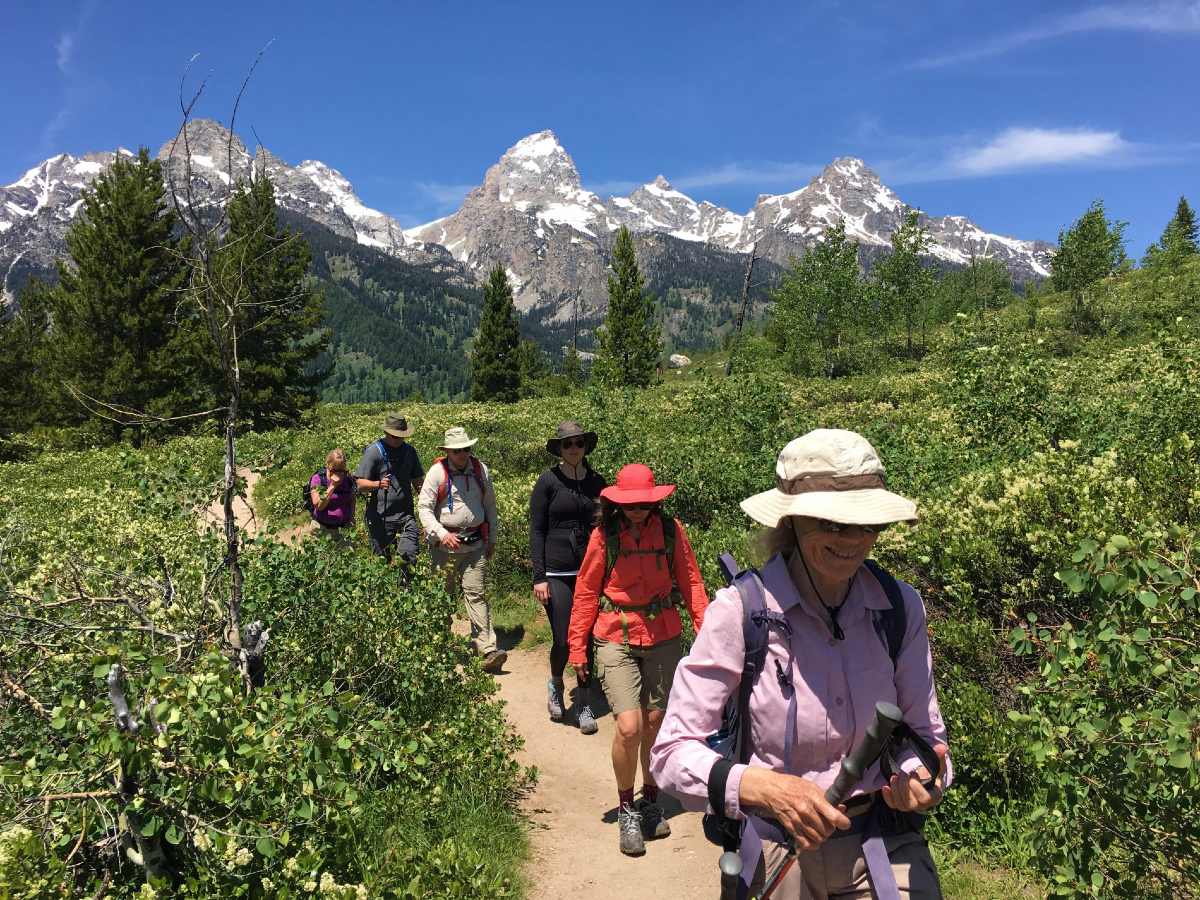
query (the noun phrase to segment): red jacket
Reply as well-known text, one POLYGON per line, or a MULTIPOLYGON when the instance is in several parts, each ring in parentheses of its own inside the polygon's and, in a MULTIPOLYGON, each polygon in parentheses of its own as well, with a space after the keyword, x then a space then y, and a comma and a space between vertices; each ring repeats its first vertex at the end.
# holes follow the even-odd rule
MULTIPOLYGON (((608 641, 624 641, 620 613, 600 611, 599 601, 602 594, 624 609, 628 624, 629 644, 642 647, 654 645, 678 636, 683 628, 678 611, 672 607, 651 619, 629 606, 646 605, 655 599, 667 597, 673 589, 665 555, 641 553, 618 556, 607 585, 602 584, 607 561, 604 530, 599 526, 592 531, 576 582, 568 634, 569 662, 582 665, 587 659, 586 649, 589 634, 608 641)), ((677 537, 674 556, 675 578, 681 595, 691 613, 695 629, 700 630, 709 599, 683 525, 676 520, 677 537)), ((640 542, 635 542, 627 525, 623 525, 619 533, 620 544, 623 550, 665 548, 662 524, 659 515, 651 515, 642 530, 640 542)))

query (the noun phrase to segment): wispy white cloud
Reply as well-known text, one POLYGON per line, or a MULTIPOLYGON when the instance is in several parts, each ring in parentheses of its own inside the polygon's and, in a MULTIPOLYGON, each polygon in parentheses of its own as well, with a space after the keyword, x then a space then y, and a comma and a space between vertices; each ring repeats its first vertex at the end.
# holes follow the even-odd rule
POLYGON ((68 74, 68 69, 72 60, 77 34, 76 32, 67 32, 60 36, 55 46, 56 54, 56 64, 60 72, 64 75, 68 74))
POLYGON ((885 181, 894 184, 988 177, 1016 172, 1063 168, 1131 168, 1176 162, 1196 157, 1200 151, 1200 144, 1149 144, 1128 140, 1116 131, 1085 128, 1053 128, 1013 126, 991 136, 968 135, 948 136, 926 141, 910 138, 895 138, 895 144, 905 146, 904 155, 878 161, 875 166, 885 181))
POLYGON ((72 27, 60 34, 54 45, 55 64, 63 81, 63 101, 42 130, 40 148, 42 153, 56 152, 58 139, 74 114, 81 104, 86 93, 85 85, 76 72, 74 62, 81 38, 96 6, 96 0, 84 0, 72 27))
POLYGON ((1134 145, 1122 138, 1118 132, 1081 129, 1069 130, 1015 127, 1005 130, 984 144, 964 151, 952 160, 953 166, 966 175, 986 175, 1014 170, 1125 158, 1137 154, 1134 145))
POLYGON ((910 64, 911 69, 935 69, 997 56, 1028 45, 1074 34, 1098 31, 1122 31, 1165 34, 1200 35, 1200 0, 1167 0, 1167 2, 1102 5, 1046 20, 1026 29, 1011 32, 950 53, 927 56, 910 64))

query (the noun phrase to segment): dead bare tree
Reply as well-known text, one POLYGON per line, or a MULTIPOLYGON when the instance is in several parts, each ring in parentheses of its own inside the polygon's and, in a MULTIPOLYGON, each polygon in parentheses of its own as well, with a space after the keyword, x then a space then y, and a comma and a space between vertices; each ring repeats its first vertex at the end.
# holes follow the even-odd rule
POLYGON ((758 240, 752 246, 746 268, 742 290, 740 310, 735 324, 735 328, 730 347, 725 373, 727 377, 731 375, 733 371, 734 360, 739 343, 747 310, 753 267, 757 259, 757 252, 758 240))
POLYGON ((220 252, 230 259, 230 242, 221 240, 229 230, 229 203, 239 179, 234 167, 234 132, 241 100, 270 43, 257 54, 235 97, 228 127, 224 191, 218 186, 206 202, 199 201, 193 187, 190 125, 195 107, 205 91, 206 79, 188 96, 185 87, 194 56, 181 77, 179 91, 181 123, 171 147, 166 168, 170 196, 183 227, 191 237, 187 260, 191 272, 186 296, 200 314, 214 350, 228 396, 224 412, 224 478, 222 501, 225 548, 224 564, 229 578, 224 639, 240 668, 247 693, 261 680, 261 659, 268 633, 259 622, 253 635, 243 632, 241 621, 244 579, 239 557, 240 536, 233 504, 238 492, 237 436, 243 387, 240 350, 241 330, 247 308, 256 305, 254 287, 247 275, 247 266, 256 262, 234 254, 235 266, 222 265, 217 257, 220 252), (177 157, 182 161, 182 185, 177 181, 177 157))

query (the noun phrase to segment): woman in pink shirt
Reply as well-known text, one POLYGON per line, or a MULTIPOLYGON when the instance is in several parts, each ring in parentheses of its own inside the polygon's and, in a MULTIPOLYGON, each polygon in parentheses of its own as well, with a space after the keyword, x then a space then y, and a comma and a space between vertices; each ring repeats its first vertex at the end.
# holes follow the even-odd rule
MULTIPOLYGON (((785 617, 787 626, 771 629, 765 666, 751 693, 749 722, 752 751, 748 765, 733 765, 725 782, 723 815, 743 821, 743 858, 752 896, 788 850, 770 826, 779 825, 798 851, 797 861, 773 894, 774 900, 890 897, 941 898, 936 871, 920 829, 923 814, 939 802, 951 778, 945 729, 936 698, 923 603, 913 587, 900 582, 905 627, 894 662, 879 617, 893 607, 881 583, 864 564, 880 532, 891 523, 916 520, 916 504, 885 489, 883 466, 871 444, 854 432, 820 429, 790 442, 778 455, 776 487, 743 501, 742 510, 770 529, 767 542, 774 553, 761 571, 767 608, 785 617), (911 752, 897 759, 903 773, 884 780, 877 763, 868 770, 848 803, 835 808, 823 799, 843 760, 863 739, 878 700, 898 705, 911 729, 932 745, 940 764, 934 775, 911 752), (787 721, 794 694, 794 717, 787 721)), ((743 607, 735 589, 719 590, 693 647, 676 672, 666 717, 651 755, 652 777, 690 809, 714 811, 709 802, 708 778, 719 756, 706 741, 721 725, 723 708, 740 683, 744 658, 743 607)))
POLYGON ((343 450, 337 447, 327 455, 325 468, 311 476, 309 487, 313 518, 322 534, 331 538, 338 544, 347 543, 353 526, 357 485, 347 470, 346 458, 343 450))

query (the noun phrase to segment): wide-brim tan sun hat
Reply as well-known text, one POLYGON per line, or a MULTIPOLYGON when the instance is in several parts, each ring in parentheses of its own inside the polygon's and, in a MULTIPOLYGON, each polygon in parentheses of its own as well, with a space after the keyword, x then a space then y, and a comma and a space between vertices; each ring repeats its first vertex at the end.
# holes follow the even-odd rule
POLYGON ((777 458, 776 487, 743 500, 739 506, 754 520, 769 527, 776 527, 783 517, 804 516, 846 524, 866 525, 917 521, 917 507, 913 501, 886 489, 884 466, 872 445, 858 433, 839 429, 817 429, 791 441, 781 450, 777 458))
POLYGON ((478 439, 471 439, 464 428, 460 426, 455 426, 445 430, 441 449, 463 449, 471 447, 476 444, 478 439))

